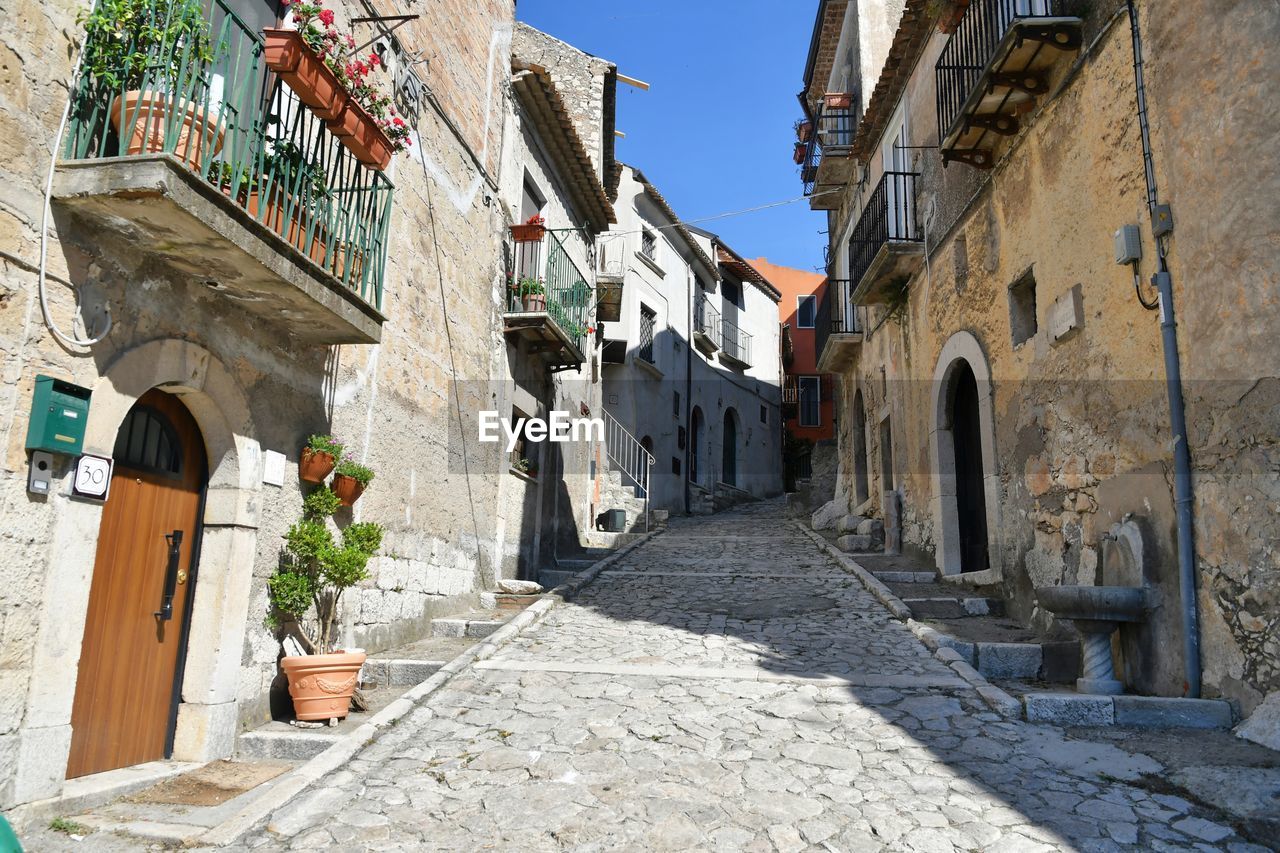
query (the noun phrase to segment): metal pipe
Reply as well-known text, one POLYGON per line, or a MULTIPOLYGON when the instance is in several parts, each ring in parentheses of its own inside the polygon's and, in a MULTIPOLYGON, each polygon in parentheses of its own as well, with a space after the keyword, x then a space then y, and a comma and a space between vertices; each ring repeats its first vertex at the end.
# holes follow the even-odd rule
MULTIPOLYGON (((1184 640, 1185 695, 1193 699, 1200 696, 1202 674, 1197 600, 1193 519, 1193 493, 1190 457, 1177 337, 1171 274, 1168 269, 1163 238, 1156 237, 1158 269, 1152 280, 1158 292, 1167 393, 1169 400, 1171 431, 1174 438, 1174 477, 1178 564, 1184 640)), ((1142 144, 1148 208, 1154 218, 1158 197, 1146 102, 1141 39, 1134 0, 1125 0, 1131 28, 1137 109, 1142 144)))

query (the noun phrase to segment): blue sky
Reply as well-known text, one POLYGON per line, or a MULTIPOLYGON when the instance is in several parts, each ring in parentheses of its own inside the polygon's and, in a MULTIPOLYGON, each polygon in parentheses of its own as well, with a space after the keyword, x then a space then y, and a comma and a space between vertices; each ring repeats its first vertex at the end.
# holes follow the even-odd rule
MULTIPOLYGON (((618 84, 617 126, 627 137, 616 141, 618 158, 639 168, 655 183, 680 216, 687 220, 798 197, 803 188, 791 156, 804 64, 816 9, 814 0, 518 0, 517 18, 587 52, 617 63, 620 73, 652 84, 648 92, 618 84)), ((784 207, 698 224, 724 237, 744 258, 766 257, 773 262, 808 270, 821 268, 826 216, 799 202, 784 207)))

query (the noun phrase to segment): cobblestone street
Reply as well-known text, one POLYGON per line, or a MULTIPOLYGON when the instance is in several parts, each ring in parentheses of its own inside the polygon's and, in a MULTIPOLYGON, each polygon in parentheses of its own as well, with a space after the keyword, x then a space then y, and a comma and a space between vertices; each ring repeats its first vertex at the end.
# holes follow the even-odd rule
POLYGON ((452 682, 318 788, 309 790, 240 842, 250 849, 608 850, 625 849, 1017 851, 1136 848, 1262 850, 1198 813, 1189 802, 1132 784, 1160 765, 1105 743, 1071 739, 1059 729, 1003 720, 954 671, 936 659, 854 579, 823 555, 772 502, 709 518, 681 519, 604 571, 574 602, 556 608, 541 624, 452 682))

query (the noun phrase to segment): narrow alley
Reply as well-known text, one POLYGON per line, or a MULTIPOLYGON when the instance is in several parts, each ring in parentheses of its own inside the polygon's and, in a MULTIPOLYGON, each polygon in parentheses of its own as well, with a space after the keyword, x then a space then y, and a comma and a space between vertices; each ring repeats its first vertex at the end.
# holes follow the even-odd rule
POLYGON ((1258 850, 1178 797, 1150 792, 1134 782, 1162 768, 1151 759, 1099 742, 1070 739, 1058 728, 1003 720, 953 670, 935 658, 859 582, 821 552, 775 500, 702 519, 681 519, 606 569, 582 593, 494 655, 461 674, 353 761, 272 816, 240 842, 246 849, 521 849, 971 850, 1188 849, 1210 842, 1214 849, 1258 850))

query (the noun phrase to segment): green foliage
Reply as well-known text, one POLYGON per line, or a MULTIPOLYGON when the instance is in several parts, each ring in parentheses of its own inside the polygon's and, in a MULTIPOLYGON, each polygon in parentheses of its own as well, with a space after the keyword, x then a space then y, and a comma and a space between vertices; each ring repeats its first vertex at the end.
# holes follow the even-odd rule
POLYGON ((354 549, 369 556, 375 555, 381 546, 384 530, 381 525, 369 522, 358 522, 350 525, 343 531, 343 542, 345 547, 354 549))
POLYGON ((209 25, 201 4, 195 0, 101 0, 91 12, 82 12, 77 19, 86 29, 83 65, 84 73, 113 90, 120 91, 143 88, 144 83, 150 88, 168 90, 183 88, 194 79, 201 66, 212 61, 214 54, 210 41, 209 25))
MULTIPOLYGON (((304 197, 317 197, 326 195, 328 191, 326 171, 296 143, 286 140, 276 140, 271 143, 271 149, 264 158, 263 172, 272 178, 273 186, 287 194, 299 193, 304 197)), ((313 438, 326 438, 333 442, 332 436, 313 436, 313 438)), ((341 455, 342 445, 339 444, 335 456, 341 455)))
POLYGON ((321 519, 329 517, 336 513, 341 505, 341 501, 335 493, 327 487, 321 487, 311 492, 304 500, 303 504, 305 516, 312 519, 321 519))
POLYGON ((56 817, 49 823, 49 829, 62 834, 86 836, 94 832, 93 828, 64 817, 56 817))
POLYGON ((280 612, 295 618, 301 618, 311 607, 317 590, 314 578, 306 573, 281 569, 269 581, 269 590, 273 606, 280 612))
POLYGON ((530 277, 526 277, 519 280, 514 286, 515 291, 520 297, 545 294, 545 286, 542 280, 530 277))
POLYGON ((335 473, 341 475, 351 477, 359 482, 362 487, 367 486, 374 477, 374 473, 372 469, 356 462, 349 457, 345 457, 336 465, 335 473))
POLYGON ((886 318, 900 324, 906 317, 906 311, 909 300, 909 278, 904 276, 888 282, 885 286, 885 300, 886 318))
POLYGON ((344 453, 345 446, 331 435, 316 434, 309 437, 306 446, 314 452, 331 454, 336 459, 340 459, 344 453))

